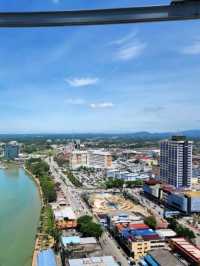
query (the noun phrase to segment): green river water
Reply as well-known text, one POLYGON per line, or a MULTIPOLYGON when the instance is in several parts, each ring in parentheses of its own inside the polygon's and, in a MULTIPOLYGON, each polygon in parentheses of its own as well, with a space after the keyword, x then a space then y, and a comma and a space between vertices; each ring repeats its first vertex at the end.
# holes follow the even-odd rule
POLYGON ((0 266, 30 266, 31 264, 32 254, 35 242, 35 238, 40 212, 40 199, 38 190, 36 185, 32 178, 28 176, 22 168, 12 167, 8 169, 0 169, 0 266))

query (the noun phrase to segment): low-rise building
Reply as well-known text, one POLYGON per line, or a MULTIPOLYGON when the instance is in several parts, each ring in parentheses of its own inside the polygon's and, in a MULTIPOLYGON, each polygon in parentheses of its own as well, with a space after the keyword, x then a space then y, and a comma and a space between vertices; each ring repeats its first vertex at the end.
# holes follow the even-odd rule
POLYGON ((116 226, 120 240, 126 246, 127 250, 136 262, 137 261, 142 257, 146 255, 148 251, 165 247, 165 240, 158 235, 154 230, 150 229, 147 225, 142 223, 143 224, 117 224, 116 226))
POLYGON ((95 238, 93 237, 89 237, 69 236, 61 236, 61 257, 64 265, 65 264, 66 264, 67 259, 87 257, 90 256, 95 256, 102 255, 102 250, 99 244, 95 238))
POLYGON ((135 172, 121 171, 115 169, 109 170, 108 170, 106 174, 108 179, 110 177, 118 179, 123 179, 125 181, 129 181, 144 180, 149 178, 149 175, 145 173, 141 173, 139 172, 137 173, 135 172))
POLYGON ((182 266, 186 265, 184 264, 173 255, 169 250, 165 249, 158 249, 160 250, 155 250, 148 252, 148 254, 141 260, 140 261, 139 265, 144 266, 182 266))
POLYGON ((110 230, 114 230, 117 225, 120 224, 138 224, 143 223, 143 218, 138 214, 137 216, 137 214, 122 212, 116 211, 115 213, 109 214, 107 216, 107 224, 110 230))
POLYGON ((76 169, 82 166, 88 166, 88 152, 86 151, 77 150, 73 150, 70 154, 69 159, 70 168, 75 169, 76 169))
POLYGON ((186 239, 182 238, 172 238, 170 241, 170 247, 171 247, 173 251, 180 253, 187 261, 191 263, 191 265, 196 266, 200 266, 200 249, 195 246, 187 241, 186 239))
POLYGON ((167 186, 160 183, 159 181, 155 180, 149 180, 151 181, 146 181, 143 187, 143 190, 145 194, 153 199, 154 199, 163 203, 170 208, 174 209, 186 214, 196 213, 200 213, 200 191, 182 190, 176 190, 171 186, 167 186))
POLYGON ((58 265, 56 263, 55 255, 52 249, 47 249, 49 250, 43 250, 38 253, 37 260, 37 266, 54 266, 58 265))
POLYGON ((74 259, 70 259, 68 262, 67 266, 118 266, 118 264, 114 259, 112 256, 104 256, 102 257, 92 257, 88 258, 74 259))
POLYGON ((159 229, 155 231, 162 239, 168 239, 176 236, 176 232, 171 229, 159 229))
POLYGON ((88 153, 88 163, 89 167, 91 167, 103 169, 111 168, 112 166, 112 157, 111 153, 106 151, 100 150, 89 150, 88 153))
POLYGON ((60 229, 64 229, 75 228, 77 227, 77 218, 72 208, 67 206, 63 206, 63 207, 60 206, 54 209, 53 208, 54 217, 56 222, 56 226, 60 229))

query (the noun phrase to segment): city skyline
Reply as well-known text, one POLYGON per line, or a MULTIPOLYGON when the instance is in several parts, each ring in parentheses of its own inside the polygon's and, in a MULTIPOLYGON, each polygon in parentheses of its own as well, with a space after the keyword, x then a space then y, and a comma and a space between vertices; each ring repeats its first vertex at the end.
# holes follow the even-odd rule
MULTIPOLYGON (((199 21, 156 23, 149 24, 104 26, 35 29, 1 29, 0 96, 0 133, 75 132, 126 132, 149 131, 154 132, 173 131, 173 132, 191 129, 199 129, 200 121, 198 115, 200 111, 198 85, 200 80, 199 71, 200 44, 199 31, 199 21)), ((86 8, 124 6, 151 4, 155 1, 113 1, 100 3, 96 1, 75 1, 56 1, 51 0, 43 2, 35 1, 28 6, 25 1, 9 3, 1 0, 0 7, 2 11, 45 10, 64 10, 74 8, 86 8)), ((162 4, 169 1, 157 1, 157 4, 162 4)))

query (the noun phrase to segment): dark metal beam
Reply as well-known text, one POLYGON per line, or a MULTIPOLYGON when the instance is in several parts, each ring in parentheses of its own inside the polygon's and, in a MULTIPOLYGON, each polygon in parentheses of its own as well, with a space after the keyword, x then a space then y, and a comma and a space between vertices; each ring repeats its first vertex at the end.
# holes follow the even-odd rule
POLYGON ((68 11, 46 12, 36 12, 6 13, 0 12, 0 27, 34 27, 57 26, 68 26, 91 25, 109 24, 132 23, 146 22, 169 21, 183 20, 196 19, 200 19, 200 1, 191 1, 163 6, 144 7, 130 8, 108 9, 92 10, 68 11))

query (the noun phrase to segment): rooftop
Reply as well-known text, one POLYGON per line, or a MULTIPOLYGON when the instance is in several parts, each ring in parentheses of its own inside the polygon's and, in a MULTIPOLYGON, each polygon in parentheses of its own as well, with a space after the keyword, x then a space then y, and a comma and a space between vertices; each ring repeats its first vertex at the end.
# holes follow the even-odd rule
POLYGON ((85 150, 76 150, 72 151, 72 154, 86 154, 88 152, 85 150))
POLYGON ((102 257, 95 257, 87 258, 77 259, 73 259, 69 260, 69 266, 118 266, 117 262, 115 262, 114 258, 111 256, 106 256, 102 257))
POLYGON ((39 252, 37 259, 37 265, 40 266, 47 266, 45 265, 52 266, 56 266, 55 256, 52 250, 50 249, 46 250, 44 250, 39 252))
POLYGON ((87 237, 81 238, 78 236, 66 236, 68 237, 62 236, 61 239, 63 245, 65 246, 71 244, 78 244, 82 245, 93 244, 97 244, 97 242, 95 238, 93 237, 87 237))
POLYGON ((184 254, 192 259, 197 262, 200 263, 200 249, 199 249, 195 246, 187 241, 186 239, 182 238, 172 238, 171 241, 172 244, 181 250, 184 254))
POLYGON ((156 230, 156 232, 161 238, 170 237, 175 237, 176 236, 176 232, 172 231, 174 230, 168 229, 158 229, 160 230, 156 230))
POLYGON ((149 229, 134 229, 126 228, 121 231, 121 235, 126 239, 134 241, 138 239, 139 238, 146 240, 153 240, 160 239, 159 235, 153 230, 148 228, 149 229))
POLYGON ((111 154, 111 153, 106 151, 100 150, 90 150, 89 152, 93 154, 101 155, 106 156, 110 156, 111 154))
POLYGON ((179 135, 177 136, 173 136, 172 135, 171 140, 176 141, 186 141, 187 140, 186 136, 183 136, 179 135))
POLYGON ((141 223, 137 224, 123 223, 119 223, 115 225, 117 226, 115 227, 119 230, 117 231, 122 231, 124 229, 149 229, 149 227, 145 224, 141 223))
POLYGON ((183 265, 173 254, 169 252, 169 250, 164 249, 160 249, 158 250, 154 250, 149 252, 149 255, 153 257, 156 261, 157 262, 158 262, 160 266, 183 266, 183 265))
POLYGON ((76 216, 72 208, 67 206, 60 208, 54 210, 54 215, 56 220, 62 219, 64 218, 68 218, 70 220, 75 220, 76 218, 76 216))

